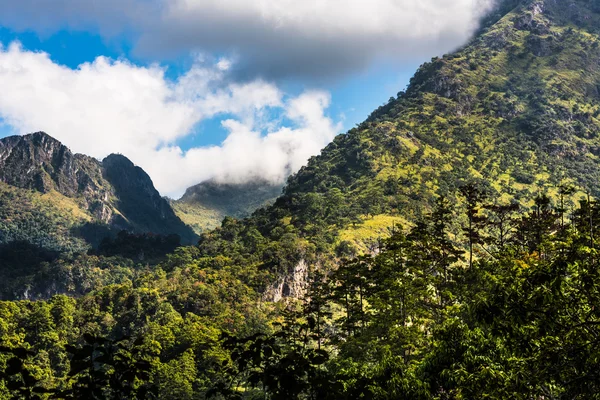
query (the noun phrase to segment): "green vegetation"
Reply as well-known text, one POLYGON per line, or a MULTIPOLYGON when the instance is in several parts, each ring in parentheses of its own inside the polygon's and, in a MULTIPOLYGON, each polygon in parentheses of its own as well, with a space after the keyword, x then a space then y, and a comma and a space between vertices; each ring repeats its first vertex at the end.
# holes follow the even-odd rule
MULTIPOLYGON (((59 398, 81 398, 82 393, 93 393, 94 398, 122 398, 128 390, 126 398, 143 398, 157 391, 159 398, 183 399, 192 398, 197 388, 209 386, 227 355, 219 346, 219 333, 224 330, 245 336, 265 329, 271 306, 257 306, 258 295, 234 277, 229 266, 217 270, 206 267, 195 248, 180 248, 159 267, 136 272, 120 279, 120 283, 102 282, 102 270, 114 275, 117 265, 114 261, 90 258, 84 260, 98 269, 87 276, 81 276, 72 263, 73 274, 82 280, 92 279, 92 293, 74 298, 61 295, 53 297, 48 301, 0 302, 0 339, 4 355, 0 357, 1 368, 4 372, 0 387, 1 398, 46 398, 50 392, 59 398), (23 362, 11 361, 17 355, 23 362)), ((131 267, 121 270, 136 271, 131 267)))
POLYGON ((79 252, 98 245, 103 238, 125 229, 132 232, 168 235, 177 233, 185 244, 194 243, 198 236, 176 216, 166 200, 157 192, 147 174, 121 155, 111 155, 101 162, 88 156, 73 153, 59 142, 42 132, 28 135, 7 137, 0 140, 0 244, 23 240, 52 251, 71 253, 79 252))
MULTIPOLYGON (((247 268, 257 267, 290 272, 290 265, 280 254, 291 254, 294 261, 305 259, 328 268, 336 265, 341 257, 365 252, 396 221, 406 221, 406 226, 431 211, 434 198, 442 196, 460 209, 459 187, 475 182, 500 206, 516 202, 529 207, 537 194, 545 192, 556 196, 558 186, 574 186, 577 191, 566 199, 570 205, 583 194, 600 195, 600 170, 598 162, 600 151, 600 93, 596 84, 600 79, 596 61, 600 56, 600 15, 594 2, 580 0, 571 2, 523 1, 512 11, 515 2, 505 2, 498 13, 490 17, 479 36, 456 53, 432 60, 417 71, 408 89, 374 112, 367 121, 337 138, 288 181, 283 194, 272 207, 257 212, 243 222, 229 223, 201 237, 201 249, 207 255, 225 254, 247 268), (381 221, 390 221, 388 227, 381 225, 381 221)), ((452 233, 460 236, 465 216, 453 220, 452 233)))
POLYGON ((328 274, 313 269, 304 301, 289 301, 283 310, 260 300, 260 296, 245 283, 253 280, 224 260, 205 258, 196 247, 179 248, 155 268, 140 270, 120 283, 98 283, 90 293, 74 298, 58 295, 47 301, 0 302, 0 366, 3 398, 28 399, 65 398, 200 399, 206 398, 239 399, 351 399, 572 398, 595 398, 600 384, 596 361, 600 354, 597 327, 600 322, 598 262, 600 203, 583 201, 568 214, 560 204, 561 198, 535 197, 533 211, 525 212, 517 206, 496 207, 488 202, 478 186, 463 187, 465 199, 475 199, 465 213, 478 222, 465 226, 465 242, 452 240, 451 219, 460 212, 440 197, 431 214, 417 221, 412 229, 394 229, 390 238, 380 241, 377 255, 345 259, 338 269, 328 274))
POLYGON ((207 208, 199 204, 184 203, 180 201, 171 201, 170 204, 176 214, 185 224, 189 226, 198 234, 205 232, 218 227, 226 216, 214 209, 207 208))
MULTIPOLYGON (((78 211, 79 198, 0 185, 1 294, 0 311, 0 398, 29 399, 63 398, 260 399, 594 399, 600 391, 599 360, 600 292, 599 283, 600 157, 600 5, 596 0, 550 1, 505 1, 498 12, 487 19, 479 35, 463 49, 420 67, 408 89, 373 113, 367 121, 339 137, 291 178, 277 201, 241 220, 227 216, 215 230, 203 231, 197 246, 177 247, 177 237, 121 234, 100 241, 93 252, 66 234, 72 229, 85 229, 96 220, 78 211), (291 296, 278 304, 268 300, 291 296)), ((194 188, 186 200, 173 203, 199 229, 204 229, 205 200, 234 197, 221 191, 199 194, 194 188)), ((142 171, 130 169, 115 186, 116 191, 144 183, 142 171)), ((118 196, 128 204, 122 215, 134 212, 138 192, 118 196)), ((115 155, 113 174, 128 162, 115 155)), ((222 207, 241 207, 238 199, 222 207)))
POLYGON ((70 232, 74 227, 86 225, 92 219, 90 215, 82 210, 76 202, 56 192, 51 192, 44 194, 31 190, 19 189, 0 182, 0 243, 7 243, 15 241, 26 241, 32 244, 51 251, 68 252, 76 252, 85 250, 88 245, 82 240, 72 236, 70 232))

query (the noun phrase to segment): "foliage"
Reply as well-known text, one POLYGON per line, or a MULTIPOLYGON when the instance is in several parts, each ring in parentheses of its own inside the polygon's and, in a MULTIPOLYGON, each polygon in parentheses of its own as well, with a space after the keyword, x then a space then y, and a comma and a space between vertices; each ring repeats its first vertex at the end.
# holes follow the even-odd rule
POLYGON ((108 257, 115 256, 119 256, 139 262, 148 262, 152 264, 156 264, 163 259, 168 254, 174 252, 176 248, 180 246, 180 237, 175 234, 165 236, 150 234, 132 234, 125 231, 120 231, 115 238, 107 237, 103 239, 95 253, 108 257))
POLYGON ((180 248, 153 270, 142 270, 127 283, 109 284, 76 299, 58 295, 47 301, 0 302, 0 366, 5 365, 1 389, 10 398, 81 398, 150 398, 301 399, 310 398, 329 399, 594 398, 600 389, 596 360, 600 357, 597 328, 600 322, 600 298, 598 266, 600 203, 586 198, 565 216, 560 198, 538 196, 531 211, 512 205, 503 208, 483 200, 478 208, 458 210, 442 197, 437 200, 432 212, 407 229, 394 228, 390 237, 380 241, 376 253, 348 259, 334 272, 313 271, 304 300, 287 302, 279 311, 260 303, 256 293, 238 279, 242 272, 225 264, 215 269, 198 248, 180 248), (458 243, 452 231, 452 218, 462 211, 478 221, 477 241, 467 235, 458 243))
MULTIPOLYGON (((227 220, 218 228, 202 235, 200 248, 206 256, 226 255, 245 268, 268 270, 275 276, 288 272, 300 258, 332 270, 343 255, 369 253, 378 238, 388 236, 386 221, 396 221, 408 226, 433 210, 435 198, 443 197, 457 209, 466 206, 458 188, 473 184, 499 207, 514 204, 531 207, 537 194, 542 193, 557 196, 560 187, 570 186, 576 189, 564 198, 569 205, 583 194, 599 195, 600 116, 599 71, 594 60, 600 57, 598 30, 600 15, 593 2, 581 0, 569 2, 540 2, 507 0, 487 19, 481 32, 469 43, 458 51, 427 63, 418 70, 407 89, 377 110, 362 124, 338 137, 296 174, 290 177, 281 197, 271 206, 242 221, 227 220)), ((458 236, 468 235, 469 216, 461 212, 451 223, 451 231, 458 236)))
MULTIPOLYGON (((291 399, 594 399, 600 391, 599 360, 600 297, 598 263, 600 204, 595 200, 600 192, 598 163, 600 122, 598 12, 597 2, 578 0, 567 2, 520 2, 515 10, 490 17, 480 35, 461 50, 421 66, 408 89, 373 113, 366 122, 338 138, 289 181, 281 198, 242 221, 227 216, 217 229, 203 233, 197 246, 180 247, 162 258, 174 241, 127 235, 105 241, 101 255, 76 253, 76 244, 53 241, 35 230, 36 223, 60 233, 68 224, 28 205, 31 193, 6 189, 8 198, 24 198, 22 214, 7 200, 2 221, 12 252, 1 260, 12 265, 5 270, 4 297, 26 300, 0 302, 0 366, 4 372, 0 391, 5 398, 49 398, 52 394, 74 395, 77 390, 102 396, 149 397, 152 392, 162 399, 234 398, 291 399), (306 298, 274 304, 264 300, 271 288, 300 264, 310 265, 306 298), (22 254, 33 267, 18 268, 22 254)), ((502 7, 518 5, 507 0, 502 7)))
MULTIPOLYGON (((238 279, 226 265, 218 270, 199 267, 203 261, 193 257, 198 252, 181 248, 163 264, 171 271, 167 274, 160 268, 141 270, 118 283, 101 282, 102 273, 90 275, 99 282, 92 291, 74 298, 58 295, 47 301, 28 301, 0 302, 0 342, 4 347, 0 352, 0 370, 9 361, 15 351, 27 350, 26 357, 22 361, 29 375, 9 379, 22 383, 18 388, 5 379, 0 391, 15 396, 23 390, 43 396, 39 390, 51 390, 55 398, 79 398, 84 397, 109 398, 149 398, 151 392, 164 399, 191 399, 209 388, 227 355, 219 340, 221 332, 244 336, 258 331, 266 332, 271 307, 259 305, 257 294, 238 279)), ((109 266, 115 259, 105 259, 109 266)))

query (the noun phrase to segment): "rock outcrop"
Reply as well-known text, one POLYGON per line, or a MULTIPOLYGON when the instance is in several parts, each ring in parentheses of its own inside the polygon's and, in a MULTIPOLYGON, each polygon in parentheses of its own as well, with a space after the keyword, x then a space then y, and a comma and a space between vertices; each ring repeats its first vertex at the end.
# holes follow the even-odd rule
POLYGON ((303 298, 308 286, 308 279, 309 267, 305 260, 301 260, 294 267, 291 272, 282 276, 265 291, 263 298, 267 301, 277 302, 285 298, 298 299, 303 298))

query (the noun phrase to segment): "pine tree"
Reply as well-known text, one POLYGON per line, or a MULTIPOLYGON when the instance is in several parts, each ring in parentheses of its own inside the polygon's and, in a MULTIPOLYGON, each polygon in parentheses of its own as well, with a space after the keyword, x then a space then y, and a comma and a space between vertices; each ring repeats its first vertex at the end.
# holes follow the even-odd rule
POLYGON ((460 188, 461 193, 465 199, 466 213, 468 221, 468 225, 463 230, 468 238, 469 258, 469 267, 472 268, 473 264, 473 256, 474 246, 482 242, 481 230, 486 224, 486 218, 480 214, 481 207, 481 203, 485 198, 484 192, 475 183, 469 183, 460 188))

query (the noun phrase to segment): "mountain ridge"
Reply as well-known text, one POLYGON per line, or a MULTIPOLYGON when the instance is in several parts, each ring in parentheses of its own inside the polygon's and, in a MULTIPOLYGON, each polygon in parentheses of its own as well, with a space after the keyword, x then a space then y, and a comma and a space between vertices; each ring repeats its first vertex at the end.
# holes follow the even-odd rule
MULTIPOLYGON (((53 254, 24 242, 5 259, 16 268, 0 268, 0 295, 19 300, 0 303, 2 357, 8 360, 0 398, 45 395, 72 397, 177 399, 219 398, 424 400, 475 399, 594 399, 600 392, 599 358, 600 290, 598 222, 600 218, 600 4, 599 0, 537 1, 520 2, 460 50, 422 65, 407 90, 373 113, 367 121, 337 138, 290 179, 277 201, 243 219, 225 218, 219 228, 202 233, 198 245, 172 249, 173 242, 125 234, 103 243, 102 251, 52 261, 53 254), (153 265, 138 265, 157 247, 165 247, 170 254, 153 265), (40 267, 22 271, 23 258, 37 259, 40 267)), ((27 205, 36 230, 46 214, 79 207, 75 201, 52 189, 45 193, 0 183, 0 221, 12 220, 2 214, 14 203, 27 205)), ((112 158, 116 171, 127 170, 119 183, 128 188, 140 173, 119 157, 112 158)))
MULTIPOLYGON (((147 232, 159 234, 178 234, 186 244, 195 240, 195 234, 174 213, 166 200, 161 197, 147 174, 122 155, 111 155, 100 161, 85 155, 73 153, 60 142, 42 131, 28 135, 7 137, 0 140, 0 182, 17 189, 32 191, 62 203, 71 202, 79 214, 86 217, 81 220, 92 224, 100 224, 114 230, 128 230, 134 232, 147 232)), ((78 236, 74 230, 73 235, 78 236)))

